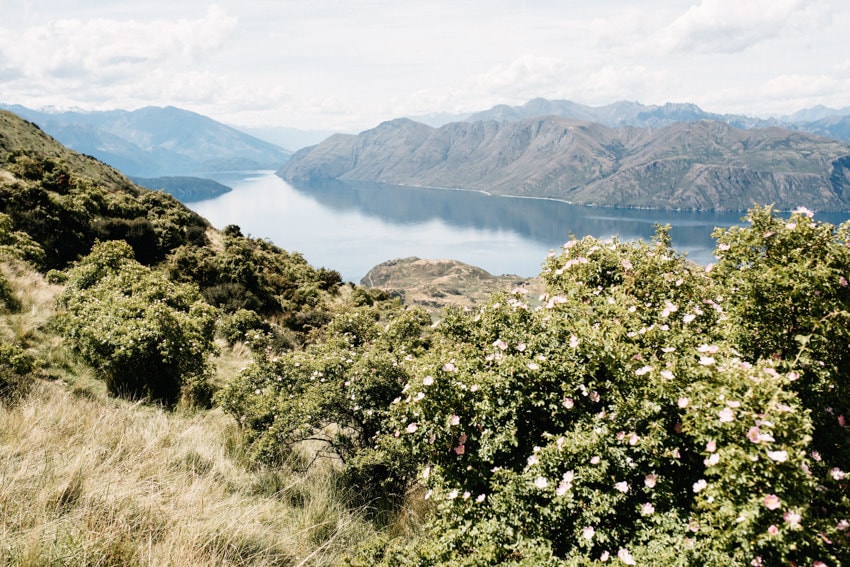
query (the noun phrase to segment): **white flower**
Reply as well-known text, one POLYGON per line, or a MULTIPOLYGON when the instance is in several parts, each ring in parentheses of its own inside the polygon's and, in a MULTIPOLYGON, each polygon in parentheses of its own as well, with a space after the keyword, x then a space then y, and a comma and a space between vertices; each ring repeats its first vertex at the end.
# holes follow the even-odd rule
POLYGON ((485 494, 481 494, 476 498, 476 502, 480 503, 484 501, 486 499, 486 495, 485 494))
POLYGON ((434 382, 434 378, 430 375, 423 378, 423 385, 428 386, 432 385, 434 382))
POLYGON ((639 376, 646 374, 652 371, 652 366, 646 365, 648 366, 644 366, 639 369, 635 371, 635 374, 639 376))
POLYGON ((528 457, 527 462, 528 466, 533 466, 539 464, 539 460, 537 456, 533 454, 528 457))
POLYGON ((694 493, 698 493, 707 487, 707 482, 705 479, 701 479, 694 483, 692 488, 694 493))
POLYGON ((623 481, 622 481, 620 482, 619 482, 614 485, 615 489, 625 494, 629 491, 629 486, 627 482, 623 481))
POLYGON ((548 485, 548 480, 544 477, 540 476, 535 479, 534 484, 537 488, 542 489, 546 488, 548 485))
POLYGON ((772 460, 776 462, 783 462, 787 461, 788 457, 787 451, 779 450, 777 451, 768 451, 767 456, 772 460))
POLYGON ((628 550, 622 547, 618 552, 617 556, 622 563, 626 565, 636 565, 636 562, 628 550))
POLYGON ((454 489, 448 493, 447 498, 447 499, 451 500, 456 499, 460 492, 456 489, 454 489))
POLYGON ((719 462, 720 458, 719 453, 712 453, 709 457, 704 460, 704 464, 707 466, 713 466, 717 464, 719 462))
POLYGON ((683 316, 683 323, 688 324, 692 322, 696 319, 696 315, 690 313, 683 316))
POLYGON ((792 212, 797 214, 801 214, 809 218, 811 218, 814 216, 814 212, 807 208, 802 206, 799 206, 792 212))
POLYGON ((413 433, 417 431, 418 427, 417 423, 413 422, 414 423, 410 423, 405 430, 409 433, 413 433))
POLYGON ((590 540, 594 537, 595 533, 595 528, 591 526, 587 526, 582 529, 582 537, 586 539, 586 540, 590 540))
POLYGON ((655 510, 653 504, 647 502, 641 505, 641 514, 645 516, 653 514, 655 510))
POLYGON ((707 356, 700 356, 699 363, 700 365, 709 366, 715 364, 715 360, 713 357, 707 356))
POLYGON ((668 380, 672 380, 676 377, 675 376, 673 372, 669 370, 664 370, 660 372, 661 377, 662 377, 668 380))
POLYGON ((734 421, 735 418, 733 410, 727 407, 718 412, 719 421, 725 423, 734 421))

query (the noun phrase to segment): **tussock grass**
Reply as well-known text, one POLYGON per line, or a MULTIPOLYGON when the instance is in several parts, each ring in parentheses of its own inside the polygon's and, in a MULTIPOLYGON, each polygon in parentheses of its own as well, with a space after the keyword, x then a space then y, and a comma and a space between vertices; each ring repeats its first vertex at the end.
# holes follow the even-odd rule
POLYGON ((246 461, 237 449, 239 432, 229 417, 218 411, 187 415, 107 398, 77 396, 60 382, 39 382, 28 397, 12 408, 0 409, 0 563, 19 565, 293 565, 334 565, 352 543, 371 534, 368 523, 346 508, 331 469, 314 469, 303 475, 258 467, 246 461))

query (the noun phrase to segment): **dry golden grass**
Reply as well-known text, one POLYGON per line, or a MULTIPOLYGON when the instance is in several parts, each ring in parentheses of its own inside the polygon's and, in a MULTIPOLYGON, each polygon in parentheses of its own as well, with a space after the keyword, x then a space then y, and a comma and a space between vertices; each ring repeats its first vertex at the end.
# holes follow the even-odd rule
POLYGON ((0 408, 0 563, 20 565, 334 565, 349 544, 369 535, 369 525, 343 506, 329 470, 312 470, 307 476, 253 466, 239 455, 238 431, 232 419, 218 411, 187 415, 98 396, 79 396, 62 383, 40 382, 27 398, 11 408, 0 408))

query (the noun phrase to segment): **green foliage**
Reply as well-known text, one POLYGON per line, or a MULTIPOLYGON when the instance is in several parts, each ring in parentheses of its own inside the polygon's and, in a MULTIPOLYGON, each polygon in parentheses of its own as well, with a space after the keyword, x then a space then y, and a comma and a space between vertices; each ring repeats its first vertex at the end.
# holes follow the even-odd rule
POLYGON ((311 267, 300 254, 287 252, 263 240, 243 237, 237 227, 230 226, 224 230, 224 250, 216 252, 211 249, 186 246, 179 249, 169 258, 169 273, 174 280, 196 282, 207 301, 228 313, 234 313, 244 310, 275 317, 286 328, 299 333, 304 337, 312 331, 326 325, 331 316, 325 304, 327 295, 336 292, 341 280, 338 273, 311 267))
POLYGON ((61 331, 70 341, 73 350, 103 374, 111 393, 134 398, 146 398, 171 405, 177 402, 182 393, 202 402, 209 400, 211 393, 205 384, 210 371, 206 356, 213 351, 214 309, 203 302, 196 288, 190 285, 171 282, 162 274, 145 267, 135 261, 131 247, 120 240, 95 245, 90 254, 71 270, 66 291, 59 297, 61 331))
MULTIPOLYGON (((13 183, 0 185, 0 209, 11 221, 8 231, 28 236, 27 242, 18 244, 28 260, 45 269, 63 268, 89 251, 96 240, 123 239, 132 246, 138 260, 147 265, 161 262, 169 252, 184 244, 204 245, 207 223, 169 195, 145 190, 128 184, 117 191, 104 183, 72 172, 64 160, 18 149, 11 156, 7 168, 19 178, 13 183)), ((0 239, 5 230, 0 227, 0 239)))
POLYGON ((25 394, 32 382, 32 373, 36 366, 35 361, 32 356, 18 346, 6 343, 0 343, 0 399, 6 402, 16 399, 25 394))
POLYGON ((247 430, 252 453, 261 460, 272 463, 295 448, 312 447, 316 458, 327 457, 344 462, 347 481, 357 486, 357 498, 362 503, 402 493, 413 470, 407 462, 396 461, 383 447, 375 444, 380 435, 386 433, 385 425, 392 401, 401 396, 403 387, 410 379, 408 367, 410 361, 427 348, 430 317, 418 310, 385 312, 383 319, 376 307, 361 307, 338 315, 325 329, 325 340, 299 351, 272 358, 261 356, 235 380, 223 388, 220 394, 220 402, 247 430))

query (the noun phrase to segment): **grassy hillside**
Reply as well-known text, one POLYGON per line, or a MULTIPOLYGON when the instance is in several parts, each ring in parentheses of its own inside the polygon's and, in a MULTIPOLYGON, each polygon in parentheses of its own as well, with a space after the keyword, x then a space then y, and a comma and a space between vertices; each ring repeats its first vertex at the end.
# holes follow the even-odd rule
MULTIPOLYGON (((573 238, 544 261, 538 300, 526 285, 488 295, 482 302, 432 312, 405 307, 388 292, 341 284, 338 273, 309 266, 300 255, 243 235, 235 225, 217 232, 172 198, 125 183, 111 171, 90 172, 23 121, 8 116, 0 185, 0 561, 14 565, 494 565, 567 567, 610 564, 683 566, 838 565, 850 563, 850 267, 850 223, 835 228, 802 207, 783 219, 770 208, 753 207, 746 226, 716 231, 718 264, 699 267, 671 249, 668 230, 660 226, 653 243, 573 238)), ((481 290, 487 275, 467 265, 407 260, 435 284, 481 290)), ((391 264, 371 273, 372 284, 410 286, 391 264)))

